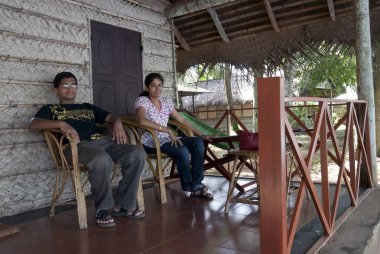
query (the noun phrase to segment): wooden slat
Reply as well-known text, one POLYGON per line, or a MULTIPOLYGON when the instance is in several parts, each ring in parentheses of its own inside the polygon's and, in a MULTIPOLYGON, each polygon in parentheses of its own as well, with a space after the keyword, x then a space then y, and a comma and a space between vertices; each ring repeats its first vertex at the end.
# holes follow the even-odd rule
POLYGON ((330 16, 332 21, 335 21, 335 13, 334 4, 333 0, 327 0, 328 7, 330 16))
POLYGON ((327 122, 326 120, 327 116, 326 112, 328 108, 329 107, 325 107, 325 111, 323 112, 322 113, 322 120, 320 136, 320 157, 321 171, 322 193, 323 210, 325 214, 326 218, 328 222, 328 227, 331 228, 330 202, 329 179, 328 169, 327 150, 328 150, 327 143, 327 122))
POLYGON ((272 25, 274 29, 276 32, 280 32, 280 29, 277 23, 277 21, 272 9, 271 4, 269 0, 263 0, 263 2, 267 11, 269 17, 272 25))
POLYGON ((171 18, 188 14, 199 11, 209 8, 236 1, 237 0, 215 0, 211 1, 205 0, 195 0, 191 1, 188 1, 180 5, 175 6, 167 8, 164 12, 167 18, 171 18))
POLYGON ((218 32, 223 41, 229 43, 230 40, 229 39, 222 25, 216 12, 213 8, 207 8, 207 10, 211 17, 218 32))
POLYGON ((186 51, 190 51, 191 49, 191 48, 181 33, 175 25, 173 25, 173 27, 174 35, 184 50, 185 49, 186 51))

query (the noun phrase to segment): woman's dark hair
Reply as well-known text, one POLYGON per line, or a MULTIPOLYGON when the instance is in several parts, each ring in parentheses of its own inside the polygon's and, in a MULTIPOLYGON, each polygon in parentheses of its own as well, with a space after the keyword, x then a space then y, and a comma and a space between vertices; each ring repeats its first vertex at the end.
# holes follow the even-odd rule
POLYGON ((62 73, 58 73, 55 77, 54 80, 53 84, 54 82, 54 87, 57 88, 58 88, 62 80, 62 79, 69 78, 74 78, 75 80, 76 85, 77 83, 77 79, 74 74, 73 74, 70 72, 60 72, 62 73))
MULTIPOLYGON (((158 73, 152 73, 148 74, 145 78, 144 83, 147 88, 151 82, 152 83, 154 79, 158 79, 159 80, 163 83, 164 83, 163 76, 158 73)), ((144 91, 139 95, 142 96, 149 96, 148 91, 144 91)))

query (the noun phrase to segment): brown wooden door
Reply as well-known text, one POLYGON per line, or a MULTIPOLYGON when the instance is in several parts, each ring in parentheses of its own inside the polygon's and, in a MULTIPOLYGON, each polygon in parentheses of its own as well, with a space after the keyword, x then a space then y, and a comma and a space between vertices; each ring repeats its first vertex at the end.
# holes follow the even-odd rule
POLYGON ((117 115, 134 115, 134 110, 133 105, 135 100, 143 89, 142 82, 142 57, 141 34, 137 32, 106 24, 94 21, 91 21, 91 41, 92 63, 92 70, 93 100, 95 105, 117 115))

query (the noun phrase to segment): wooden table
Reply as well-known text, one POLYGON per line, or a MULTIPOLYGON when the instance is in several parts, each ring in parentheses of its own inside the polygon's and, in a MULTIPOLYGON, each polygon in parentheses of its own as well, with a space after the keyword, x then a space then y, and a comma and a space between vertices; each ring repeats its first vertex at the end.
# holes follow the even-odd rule
MULTIPOLYGON (((239 150, 231 150, 228 154, 234 156, 233 170, 231 174, 231 179, 225 205, 225 213, 228 213, 229 209, 230 202, 258 205, 260 201, 260 195, 259 172, 259 151, 239 150), (244 164, 245 166, 248 162, 250 168, 254 175, 255 181, 255 187, 248 190, 244 192, 241 192, 234 196, 233 193, 235 187, 241 175, 244 164)), ((291 181, 294 175, 299 174, 297 166, 294 161, 293 154, 289 145, 286 146, 287 180, 287 188, 288 192, 290 191, 291 181)))
POLYGON ((259 204, 259 155, 258 151, 242 150, 231 150, 228 154, 234 156, 233 170, 231 175, 231 179, 225 205, 225 213, 228 213, 229 207, 230 202, 234 202, 250 204, 259 204), (249 190, 244 193, 240 193, 234 196, 233 197, 233 192, 236 185, 238 181, 245 163, 240 163, 241 161, 249 163, 252 169, 256 183, 256 187, 249 190))

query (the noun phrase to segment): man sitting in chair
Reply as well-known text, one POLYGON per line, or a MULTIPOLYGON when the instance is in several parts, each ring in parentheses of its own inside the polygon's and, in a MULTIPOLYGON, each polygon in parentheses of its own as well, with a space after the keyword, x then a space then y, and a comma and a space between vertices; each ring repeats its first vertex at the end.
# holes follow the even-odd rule
MULTIPOLYGON (((89 181, 91 185, 91 191, 94 197, 96 210, 96 221, 98 226, 103 227, 114 227, 116 224, 109 210, 114 207, 113 216, 122 216, 134 219, 143 218, 146 214, 137 207, 137 195, 140 177, 142 171, 145 163, 146 155, 145 151, 140 147, 126 143, 127 140, 125 132, 119 117, 88 103, 79 104, 74 102, 77 94, 77 79, 71 72, 62 72, 57 74, 54 80, 54 90, 59 98, 59 104, 52 104, 43 106, 31 121, 30 128, 34 130, 59 129, 66 137, 70 137, 78 143, 78 151, 79 163, 85 164, 89 171, 89 181), (114 162, 121 165, 122 178, 119 184, 114 206, 113 202, 111 180, 110 178, 114 162), (97 130, 96 124, 102 124, 106 122, 113 124, 113 128, 112 139, 106 139, 99 134, 97 130)), ((71 154, 70 149, 66 149, 65 154, 71 154)))

